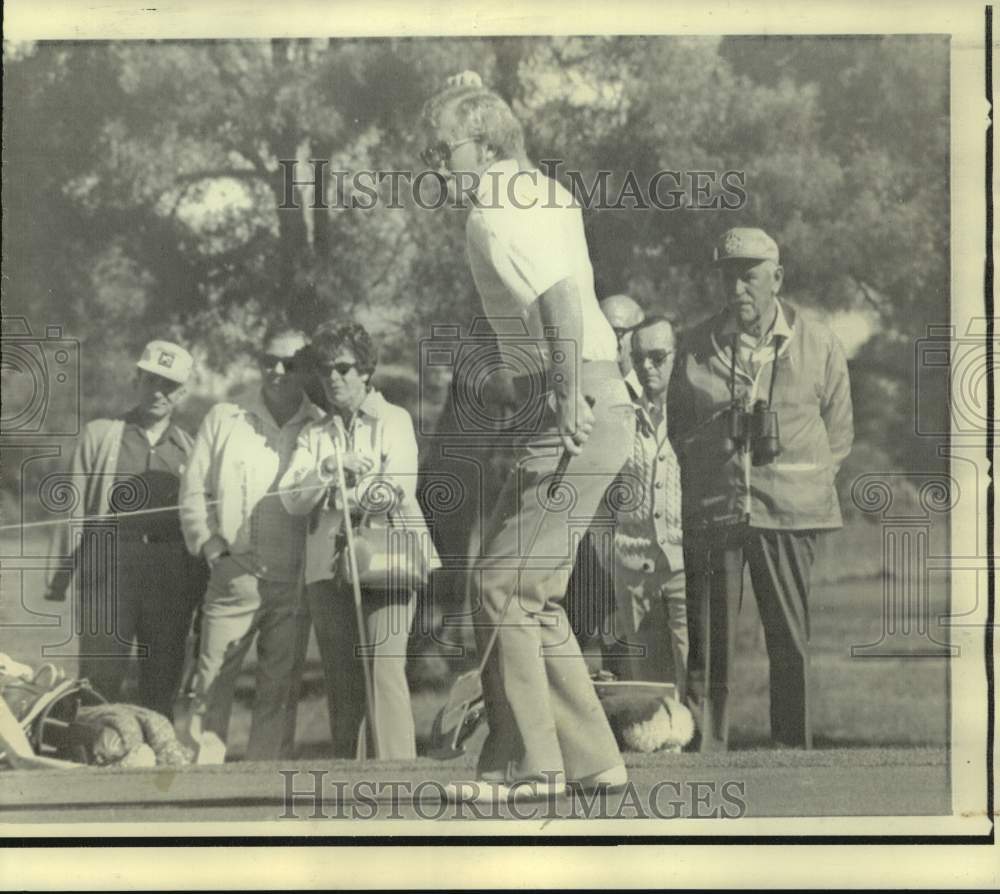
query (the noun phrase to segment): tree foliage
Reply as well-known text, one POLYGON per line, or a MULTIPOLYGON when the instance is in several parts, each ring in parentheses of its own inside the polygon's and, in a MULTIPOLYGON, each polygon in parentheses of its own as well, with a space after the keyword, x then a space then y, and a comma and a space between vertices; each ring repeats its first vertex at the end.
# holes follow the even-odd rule
POLYGON ((744 172, 747 203, 737 210, 676 210, 622 206, 588 209, 585 216, 599 296, 627 290, 648 307, 694 321, 717 306, 709 253, 715 237, 729 225, 763 225, 782 245, 789 296, 826 313, 864 305, 878 315, 878 331, 852 361, 860 433, 895 463, 911 468, 933 460, 934 446, 915 440, 912 428, 913 343, 930 324, 947 322, 949 271, 947 42, 936 38, 666 38, 604 37, 77 43, 8 48, 5 64, 3 267, 4 313, 60 325, 82 341, 87 415, 106 410, 142 341, 167 332, 192 345, 221 384, 239 351, 274 319, 289 319, 309 329, 331 316, 355 315, 383 339, 385 356, 401 368, 417 368, 417 342, 437 323, 469 322, 478 309, 464 257, 462 214, 418 207, 405 189, 391 208, 385 183, 376 208, 351 208, 352 184, 327 177, 319 194, 302 186, 287 209, 285 160, 328 159, 330 170, 419 172, 416 120, 422 101, 453 71, 474 67, 509 100, 525 122, 532 157, 558 160, 588 183, 607 170, 610 196, 617 196, 631 174, 643 186, 659 171, 744 172))

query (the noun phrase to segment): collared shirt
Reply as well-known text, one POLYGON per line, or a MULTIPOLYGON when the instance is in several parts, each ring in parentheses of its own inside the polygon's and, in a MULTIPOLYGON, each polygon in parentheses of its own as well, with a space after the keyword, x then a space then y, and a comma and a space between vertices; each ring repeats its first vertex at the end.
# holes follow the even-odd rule
POLYGON ((110 493, 111 510, 125 513, 119 517, 119 535, 123 541, 178 542, 182 540, 179 516, 177 509, 181 477, 187 458, 187 438, 172 421, 152 444, 149 440, 136 411, 132 410, 125 417, 116 467, 116 482, 110 493), (129 518, 129 511, 141 513, 129 518), (163 508, 162 513, 149 511, 163 508))
MULTIPOLYGON (((371 475, 381 475, 383 481, 397 489, 402 498, 393 507, 393 524, 420 529, 426 546, 429 568, 440 564, 416 498, 418 450, 411 417, 405 409, 390 403, 377 391, 372 390, 366 396, 346 427, 340 415, 332 414, 305 427, 300 433, 295 451, 280 484, 282 501, 290 513, 309 517, 304 579, 307 584, 331 579, 343 520, 343 499, 336 486, 337 475, 324 469, 325 460, 334 458, 340 449, 371 460, 371 475)), ((359 482, 347 481, 352 506, 357 506, 359 497, 367 493, 374 480, 367 476, 359 482)))
POLYGON ((669 412, 672 438, 682 462, 683 504, 686 533, 749 520, 752 528, 794 530, 841 527, 842 520, 834 481, 838 469, 852 447, 853 427, 849 374, 843 349, 832 332, 813 316, 779 299, 790 333, 775 354, 773 346, 763 354, 763 366, 752 376, 736 366, 735 382, 726 312, 694 326, 683 335, 670 386, 669 412), (778 414, 781 453, 774 461, 755 467, 751 451, 737 450, 729 436, 729 411, 733 397, 748 407, 772 394, 772 409, 778 414))
POLYGON ((248 412, 247 420, 264 443, 257 445, 260 455, 258 462, 261 482, 270 479, 266 494, 256 503, 250 514, 249 543, 257 574, 264 579, 275 581, 292 581, 298 576, 301 566, 304 543, 304 526, 302 520, 289 514, 283 505, 278 494, 278 485, 290 461, 302 426, 309 416, 307 403, 304 399, 296 413, 283 425, 279 427, 260 396, 256 395, 243 403, 248 412))
POLYGON ((739 345, 737 358, 738 362, 751 377, 755 377, 765 362, 773 361, 773 355, 775 338, 779 337, 786 341, 791 337, 792 331, 783 311, 780 302, 775 302, 776 311, 772 322, 765 333, 759 338, 745 332, 740 333, 739 345))
POLYGON ((663 402, 653 405, 630 385, 629 389, 637 415, 637 429, 632 452, 621 473, 626 485, 626 492, 634 495, 618 512, 615 546, 616 561, 631 570, 653 573, 662 554, 671 572, 683 568, 680 469, 676 455, 668 438, 668 423, 663 402))
MULTIPOLYGON (((568 278, 577 286, 582 320, 581 360, 617 361, 617 340, 598 304, 594 288, 594 275, 588 252, 581 210, 569 191, 536 168, 521 170, 516 159, 497 162, 484 173, 466 224, 468 259, 485 314, 500 337, 501 351, 505 336, 511 336, 511 345, 519 337, 522 347, 526 336, 538 344, 546 344, 537 298, 557 283, 568 278)), ((513 369, 523 370, 523 350, 508 357, 513 369)))
POLYGON ((196 555, 214 533, 225 539, 234 557, 261 578, 286 582, 298 577, 305 535, 304 521, 287 513, 276 490, 292 456, 301 428, 320 413, 304 396, 293 416, 280 427, 268 411, 258 388, 233 402, 217 404, 207 414, 198 433, 182 484, 181 517, 189 550, 196 555))

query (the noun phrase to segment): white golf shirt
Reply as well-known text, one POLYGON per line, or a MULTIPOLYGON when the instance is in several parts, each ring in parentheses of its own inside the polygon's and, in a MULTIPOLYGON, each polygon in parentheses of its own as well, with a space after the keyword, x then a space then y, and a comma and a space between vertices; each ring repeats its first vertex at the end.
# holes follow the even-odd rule
MULTIPOLYGON (((519 336, 523 345, 525 335, 542 345, 546 344, 537 298, 562 279, 571 278, 579 292, 582 323, 582 345, 577 354, 581 360, 617 361, 617 343, 614 332, 598 305, 580 208, 566 188, 534 167, 522 170, 515 159, 495 163, 483 175, 466 226, 468 259, 485 313, 498 335, 519 336)), ((519 371, 524 365, 509 355, 512 370, 519 371)))

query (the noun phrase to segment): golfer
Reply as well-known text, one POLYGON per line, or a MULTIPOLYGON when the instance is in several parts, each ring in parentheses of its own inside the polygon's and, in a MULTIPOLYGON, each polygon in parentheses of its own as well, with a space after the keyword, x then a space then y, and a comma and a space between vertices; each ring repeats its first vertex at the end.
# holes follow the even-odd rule
POLYGON ((545 798, 560 794, 568 783, 584 789, 625 785, 627 773, 562 606, 579 539, 593 523, 606 489, 625 462, 634 436, 635 417, 618 365, 615 333, 598 306, 580 211, 570 194, 526 160, 522 128, 503 99, 484 87, 475 73, 464 73, 426 103, 423 116, 428 145, 421 158, 447 178, 454 197, 471 205, 466 228, 469 263, 485 314, 498 335, 500 364, 515 373, 515 386, 527 402, 541 393, 539 420, 521 427, 514 468, 482 528, 483 538, 474 574, 477 641, 484 664, 482 679, 489 734, 479 758, 477 779, 448 787, 452 799, 499 800, 510 797, 545 798), (538 357, 537 368, 524 367, 530 357, 538 357), (509 341, 504 333, 528 333, 509 341))

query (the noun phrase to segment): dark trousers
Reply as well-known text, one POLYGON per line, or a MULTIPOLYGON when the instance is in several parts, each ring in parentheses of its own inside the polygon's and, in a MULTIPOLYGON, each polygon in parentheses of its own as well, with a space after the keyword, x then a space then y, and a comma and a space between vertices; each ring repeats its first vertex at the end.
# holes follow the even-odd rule
POLYGON ((76 620, 80 657, 80 672, 107 701, 120 702, 134 647, 138 664, 138 703, 171 718, 183 671, 186 642, 193 614, 204 588, 205 572, 201 563, 190 558, 182 543, 125 543, 118 544, 115 566, 89 568, 85 561, 80 570, 76 620))
POLYGON ((614 626, 615 604, 613 561, 613 552, 602 558, 597 547, 602 541, 601 534, 589 531, 580 542, 565 598, 565 609, 571 629, 575 635, 588 668, 593 672, 608 666, 609 655, 615 655, 616 632, 614 626))
POLYGON ((729 682, 734 662, 737 616, 741 600, 744 563, 749 565, 751 580, 765 634, 770 676, 770 716, 772 739, 781 744, 811 749, 808 594, 817 532, 757 529, 743 525, 684 536, 690 645, 688 661, 688 700, 698 722, 701 752, 726 750, 728 746, 729 708, 729 682))

